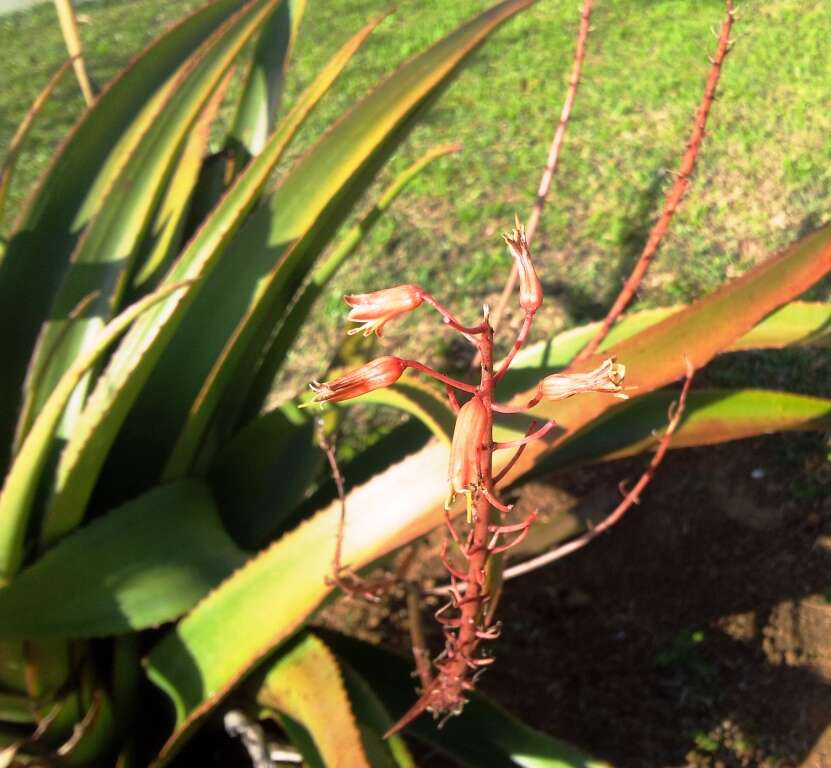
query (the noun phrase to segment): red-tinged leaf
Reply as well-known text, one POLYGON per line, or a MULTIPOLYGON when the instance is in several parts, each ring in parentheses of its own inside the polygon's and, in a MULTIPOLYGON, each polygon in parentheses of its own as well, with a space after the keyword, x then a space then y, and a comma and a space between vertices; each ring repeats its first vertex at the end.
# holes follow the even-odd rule
MULTIPOLYGON (((779 432, 831 429, 831 399, 822 398, 770 390, 749 389, 733 390, 708 389, 689 392, 682 419, 670 443, 672 449, 714 444, 779 432)), ((629 456, 654 448, 669 419, 668 412, 670 405, 677 400, 678 391, 661 390, 630 401, 580 430, 543 458, 534 468, 534 473, 551 472, 578 464, 610 460, 629 456)))
MULTIPOLYGON (((611 354, 626 366, 625 390, 634 399, 681 378, 685 373, 685 358, 697 369, 704 366, 716 355, 727 349, 774 310, 797 297, 831 271, 831 224, 811 234, 709 295, 693 303, 681 311, 581 363, 574 370, 590 370, 611 354)), ((565 400, 543 403, 531 412, 538 418, 555 419, 560 429, 547 440, 530 445, 512 470, 509 477, 515 479, 529 470, 543 453, 621 402, 607 395, 587 394, 565 400)))

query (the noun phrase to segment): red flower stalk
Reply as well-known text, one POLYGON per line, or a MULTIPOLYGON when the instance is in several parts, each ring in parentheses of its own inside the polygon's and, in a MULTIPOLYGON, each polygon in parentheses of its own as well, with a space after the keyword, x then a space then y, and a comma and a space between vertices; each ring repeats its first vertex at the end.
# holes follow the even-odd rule
POLYGON ((620 399, 628 399, 628 395, 622 391, 622 384, 626 369, 624 365, 616 362, 614 357, 610 357, 594 370, 584 373, 574 373, 552 374, 544 378, 539 386, 543 397, 550 400, 558 400, 567 398, 579 393, 592 392, 609 393, 620 399))
POLYGON ((517 227, 509 234, 504 234, 503 238, 516 261, 520 286, 520 304, 527 314, 534 314, 539 308, 543 301, 543 292, 541 283, 534 269, 527 243, 525 228, 517 221, 517 227))
POLYGON ((348 331, 349 336, 362 331, 365 337, 375 333, 380 337, 384 323, 394 318, 411 311, 418 307, 423 301, 423 292, 418 286, 406 284, 365 294, 348 295, 343 298, 351 308, 347 320, 357 322, 364 324, 348 331))
POLYGON ((406 362, 398 357, 390 356, 384 356, 376 359, 330 382, 313 382, 310 386, 315 395, 312 401, 305 406, 327 402, 336 402, 357 397, 373 390, 390 386, 398 380, 407 366, 406 362))
POLYGON ((456 494, 463 493, 467 496, 468 523, 472 517, 473 494, 481 484, 481 458, 489 440, 490 423, 487 410, 479 395, 476 395, 461 407, 456 420, 450 454, 448 477, 450 487, 446 507, 452 504, 456 494))

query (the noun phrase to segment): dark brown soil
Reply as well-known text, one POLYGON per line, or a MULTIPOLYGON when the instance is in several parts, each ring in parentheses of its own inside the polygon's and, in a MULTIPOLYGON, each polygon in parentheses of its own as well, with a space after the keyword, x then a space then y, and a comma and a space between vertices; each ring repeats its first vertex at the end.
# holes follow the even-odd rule
MULTIPOLYGON (((493 646, 498 661, 483 679, 480 687, 535 727, 565 739, 622 768, 670 766, 790 766, 831 767, 831 604, 825 599, 831 580, 831 480, 821 437, 791 435, 670 453, 642 501, 608 534, 566 560, 507 583, 499 612, 504 626, 502 638, 493 646)), ((579 518, 594 517, 613 508, 620 479, 637 477, 646 461, 641 457, 528 484, 521 490, 519 508, 539 507, 550 523, 538 526, 536 549, 555 529, 566 533, 579 518)), ((353 605, 338 623, 363 627, 364 633, 402 647, 407 643, 402 612, 396 608, 364 614, 353 605)))

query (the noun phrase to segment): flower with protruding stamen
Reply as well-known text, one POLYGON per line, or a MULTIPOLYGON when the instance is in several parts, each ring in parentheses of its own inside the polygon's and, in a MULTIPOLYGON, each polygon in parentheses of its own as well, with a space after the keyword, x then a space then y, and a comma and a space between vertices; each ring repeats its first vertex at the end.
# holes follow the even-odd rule
POLYGON ((313 400, 303 406, 330 402, 336 402, 357 397, 373 390, 390 386, 398 380, 407 366, 405 362, 398 357, 390 356, 384 356, 376 359, 344 375, 329 382, 314 382, 309 386, 315 394, 313 400))
POLYGON ((343 298, 351 308, 347 318, 349 321, 362 323, 361 327, 353 328, 348 331, 349 335, 361 332, 366 336, 371 335, 374 331, 380 338, 384 323, 416 308, 423 302, 423 292, 418 286, 406 284, 365 294, 348 295, 343 298))
POLYGON ((610 357, 594 370, 584 373, 574 373, 552 374, 544 378, 539 385, 544 398, 551 400, 565 399, 579 393, 590 392, 609 393, 620 399, 628 399, 628 395, 622 391, 622 385, 625 375, 626 369, 624 365, 616 362, 614 357, 610 357))
POLYGON ((468 522, 472 519, 472 496, 481 483, 481 457, 489 439, 488 431, 489 427, 488 412, 479 395, 476 395, 461 407, 457 416, 451 447, 448 475, 450 487, 446 507, 452 504, 456 494, 462 493, 466 494, 468 522))
POLYGON ((503 237, 516 262, 520 287, 520 304, 526 313, 536 313, 543 301, 543 292, 541 283, 535 271, 528 247, 524 226, 517 221, 517 227, 509 234, 504 234, 503 237))

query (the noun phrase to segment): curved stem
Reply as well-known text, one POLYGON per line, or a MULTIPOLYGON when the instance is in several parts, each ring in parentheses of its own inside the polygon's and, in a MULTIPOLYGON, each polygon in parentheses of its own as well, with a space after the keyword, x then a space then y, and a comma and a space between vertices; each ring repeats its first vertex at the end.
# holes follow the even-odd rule
POLYGON ((506 414, 514 414, 524 412, 536 406, 542 399, 542 392, 538 387, 538 390, 534 397, 526 404, 521 406, 509 406, 495 403, 491 406, 495 412, 506 414))
POLYGON ((409 367, 419 371, 453 388, 473 394, 477 392, 476 386, 465 383, 448 376, 426 365, 414 360, 405 359, 403 362, 409 367))
POLYGON ((450 325, 453 329, 467 336, 481 334, 485 332, 488 323, 483 322, 476 326, 465 326, 445 307, 429 293, 422 291, 422 296, 423 300, 432 306, 443 318, 446 324, 450 325))
POLYGON ((494 382, 498 383, 510 366, 515 356, 522 347, 529 333, 534 317, 534 312, 529 313, 527 312, 524 317, 523 322, 513 346, 509 353, 500 364, 499 368, 494 377, 494 382))
POLYGON ((497 442, 493 444, 494 450, 499 450, 511 448, 520 448, 535 440, 540 439, 552 429, 556 424, 555 420, 550 420, 533 433, 529 434, 522 438, 515 440, 503 442, 497 442))

